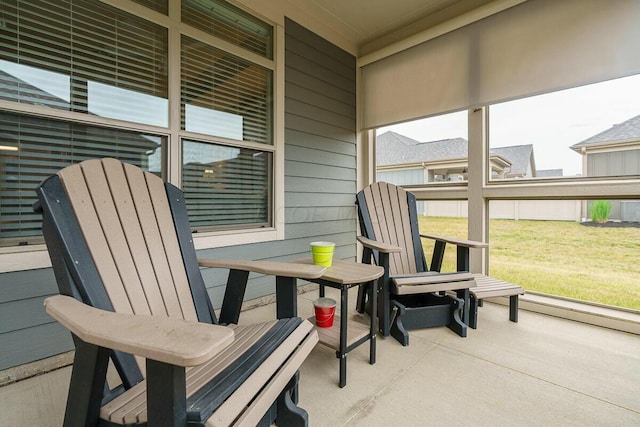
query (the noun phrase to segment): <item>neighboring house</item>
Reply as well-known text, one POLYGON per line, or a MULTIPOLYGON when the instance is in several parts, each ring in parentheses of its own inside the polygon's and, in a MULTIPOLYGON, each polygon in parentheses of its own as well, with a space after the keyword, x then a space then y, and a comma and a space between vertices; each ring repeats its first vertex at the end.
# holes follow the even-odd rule
POLYGON ((491 149, 489 153, 492 177, 494 179, 532 178, 538 176, 536 170, 534 158, 533 145, 528 144, 506 147, 502 147, 491 149), (493 165, 498 163, 498 160, 502 160, 508 163, 503 169, 498 169, 493 165))
MULTIPOLYGON (((583 176, 591 177, 640 175, 640 114, 578 143, 569 147, 583 156, 582 169, 583 176)), ((612 201, 612 208, 610 218, 625 221, 640 221, 640 202, 632 201, 612 201)), ((588 211, 586 207, 583 216, 588 217, 588 211)))
POLYGON ((541 169, 536 170, 536 177, 541 178, 557 177, 561 177, 564 176, 563 169, 561 168, 559 169, 551 169, 539 170, 541 169))
MULTIPOLYGON (((420 142, 394 132, 388 131, 376 137, 377 180, 389 182, 398 185, 415 185, 429 182, 460 181, 467 181, 468 153, 468 141, 463 138, 458 138, 428 142, 420 142)), ((558 200, 534 201, 518 200, 497 200, 491 202, 490 218, 510 219, 553 220, 578 221, 581 219, 581 201, 558 200)), ((490 149, 489 162, 493 179, 514 179, 540 177, 563 177, 563 169, 537 170, 535 166, 534 154, 532 144, 490 149)), ((417 209, 420 215, 441 217, 467 217, 468 208, 466 199, 453 201, 417 201, 417 209)))
MULTIPOLYGON (((468 141, 463 138, 457 138, 426 142, 420 142, 392 131, 388 131, 376 137, 377 175, 379 180, 386 180, 399 184, 420 184, 428 182, 459 181, 467 181, 468 153, 468 141)), ((536 173, 533 149, 533 145, 520 145, 518 146, 496 148, 490 150, 490 163, 491 171, 493 179, 503 179, 535 177, 536 173)))
POLYGON ((640 175, 640 114, 619 124, 614 125, 610 128, 572 146, 570 148, 583 156, 583 176, 615 176, 640 175))

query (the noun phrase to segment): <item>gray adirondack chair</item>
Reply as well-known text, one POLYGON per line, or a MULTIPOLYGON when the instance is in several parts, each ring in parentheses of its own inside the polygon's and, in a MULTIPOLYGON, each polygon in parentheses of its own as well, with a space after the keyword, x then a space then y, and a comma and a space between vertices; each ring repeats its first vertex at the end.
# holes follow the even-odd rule
MULTIPOLYGON (((522 288, 479 274, 470 274, 469 269, 469 249, 488 247, 486 243, 423 234, 419 232, 415 196, 402 188, 389 183, 377 182, 357 193, 356 202, 358 207, 361 235, 357 238, 364 245, 363 262, 373 262, 386 268, 379 305, 380 329, 383 335, 392 335, 404 345, 408 345, 408 330, 425 327, 446 325, 463 337, 467 334, 467 325, 476 328, 479 302, 483 297, 511 295, 511 320, 517 321, 517 296, 525 292, 522 288), (457 245, 457 272, 440 273, 446 244, 457 245), (421 238, 427 238, 435 241, 430 267, 426 264, 421 238), (457 296, 443 295, 452 290, 457 296), (396 313, 391 324, 391 319, 394 308, 396 313)), ((365 306, 365 292, 359 294, 358 310, 363 311, 365 306)))
POLYGON ((295 278, 317 278, 326 270, 320 267, 287 263, 210 261, 211 266, 230 268, 228 287, 218 322, 200 273, 182 192, 153 174, 113 159, 88 160, 68 167, 45 181, 37 190, 39 200, 35 208, 43 214, 43 231, 61 295, 48 298, 45 303, 46 311, 71 331, 76 348, 64 426, 116 425, 139 426, 269 425, 274 421, 279 425, 308 425, 308 414, 297 405, 298 369, 319 339, 308 321, 295 317, 295 278), (277 275, 278 319, 248 326, 236 326, 249 271, 277 275), (105 379, 109 358, 113 361, 122 382, 120 386, 109 388, 105 379))

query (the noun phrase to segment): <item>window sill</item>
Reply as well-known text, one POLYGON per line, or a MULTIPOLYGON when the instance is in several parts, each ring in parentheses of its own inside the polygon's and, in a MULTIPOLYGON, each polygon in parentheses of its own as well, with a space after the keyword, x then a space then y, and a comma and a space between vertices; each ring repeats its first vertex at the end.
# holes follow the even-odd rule
MULTIPOLYGON (((594 303, 534 292, 529 291, 519 299, 519 309, 530 311, 607 328, 640 335, 640 311, 594 303)), ((487 298, 487 301, 509 306, 509 299, 506 297, 487 298)))
POLYGON ((4 273, 17 271, 37 269, 51 267, 51 264, 48 253, 44 244, 39 245, 17 246, 0 248, 0 273, 4 273))
MULTIPOLYGON (((229 246, 262 242, 284 239, 284 232, 274 228, 268 229, 252 229, 248 230, 219 232, 201 233, 193 234, 193 239, 196 250, 208 249, 229 246)), ((5 273, 19 271, 47 268, 51 267, 50 259, 45 245, 41 245, 19 246, 0 248, 0 274, 5 273)))
POLYGON ((199 233, 193 234, 194 245, 196 250, 208 249, 222 247, 278 240, 284 240, 284 232, 274 228, 268 228, 266 229, 256 229, 240 230, 221 232, 215 232, 199 233))

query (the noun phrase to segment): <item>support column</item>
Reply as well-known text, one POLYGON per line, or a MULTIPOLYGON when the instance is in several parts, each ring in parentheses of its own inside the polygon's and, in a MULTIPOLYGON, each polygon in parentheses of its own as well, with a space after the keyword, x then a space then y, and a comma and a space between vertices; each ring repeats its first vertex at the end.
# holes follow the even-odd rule
MULTIPOLYGON (((475 241, 488 242, 489 232, 489 208, 488 201, 484 196, 484 187, 488 181, 488 108, 484 107, 468 111, 468 132, 469 136, 468 151, 468 162, 469 166, 468 181, 468 238, 475 241)), ((470 252, 470 272, 487 274, 489 261, 488 249, 480 249, 472 248, 470 252)))

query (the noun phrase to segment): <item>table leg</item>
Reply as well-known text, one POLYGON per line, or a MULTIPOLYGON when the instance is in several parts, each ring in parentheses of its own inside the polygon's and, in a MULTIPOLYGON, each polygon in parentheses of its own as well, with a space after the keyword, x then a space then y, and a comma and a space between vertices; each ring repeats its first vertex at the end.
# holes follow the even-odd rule
POLYGON ((369 299, 372 303, 371 303, 370 326, 370 364, 375 364, 376 360, 376 341, 377 329, 376 325, 377 319, 377 293, 378 283, 374 279, 369 285, 370 292, 369 299))
POLYGON ((346 386, 346 377, 347 373, 346 371, 347 329, 348 305, 348 288, 342 286, 341 293, 340 327, 340 341, 338 354, 340 367, 339 378, 339 387, 342 388, 346 386))
MULTIPOLYGON (((390 336, 391 314, 391 307, 389 289, 389 269, 385 268, 380 288, 378 292, 379 303, 378 306, 378 314, 380 319, 379 326, 380 331, 384 337, 390 336)), ((380 265, 387 266, 389 265, 389 253, 379 253, 380 265)))
MULTIPOLYGON (((468 247, 458 246, 457 249, 457 271, 463 271, 470 272, 470 251, 468 247)), ((470 301, 469 294, 469 290, 468 289, 457 292, 458 298, 464 299, 463 314, 463 323, 469 326, 470 301)))

